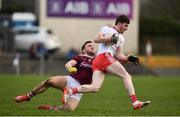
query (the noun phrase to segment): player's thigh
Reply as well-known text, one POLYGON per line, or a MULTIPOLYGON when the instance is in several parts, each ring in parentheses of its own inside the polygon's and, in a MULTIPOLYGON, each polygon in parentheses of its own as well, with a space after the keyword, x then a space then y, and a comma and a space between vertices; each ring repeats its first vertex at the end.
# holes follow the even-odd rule
POLYGON ((100 88, 104 80, 105 75, 103 71, 99 70, 95 70, 93 73, 92 80, 92 85, 100 88))
POLYGON ((65 110, 69 110, 73 111, 78 107, 80 100, 77 99, 72 97, 69 97, 65 105, 66 105, 65 110))
POLYGON ((49 82, 50 82, 52 87, 63 90, 66 86, 67 83, 66 76, 53 76, 55 77, 51 77, 49 78, 49 82))
POLYGON ((117 61, 115 62, 109 66, 106 70, 106 71, 110 73, 118 76, 121 77, 125 78, 129 76, 129 74, 123 66, 117 61))

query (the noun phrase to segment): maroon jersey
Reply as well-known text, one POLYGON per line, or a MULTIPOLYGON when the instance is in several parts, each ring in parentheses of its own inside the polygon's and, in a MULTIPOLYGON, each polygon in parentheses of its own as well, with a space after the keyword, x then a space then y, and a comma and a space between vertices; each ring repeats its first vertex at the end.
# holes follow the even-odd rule
POLYGON ((73 66, 77 68, 77 73, 70 74, 70 76, 71 76, 78 81, 79 81, 79 82, 81 85, 86 84, 90 84, 92 81, 92 73, 93 73, 92 69, 92 65, 93 57, 91 57, 84 55, 80 55, 76 56, 72 59, 78 62, 77 63, 76 66, 73 66))

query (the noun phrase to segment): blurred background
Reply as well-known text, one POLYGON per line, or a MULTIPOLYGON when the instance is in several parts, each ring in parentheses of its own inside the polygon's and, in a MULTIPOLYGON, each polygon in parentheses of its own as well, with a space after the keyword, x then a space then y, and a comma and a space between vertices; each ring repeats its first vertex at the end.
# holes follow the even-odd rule
POLYGON ((124 54, 132 53, 140 57, 141 64, 137 66, 130 64, 125 65, 129 72, 133 74, 169 75, 180 75, 180 10, 179 6, 180 2, 179 0, 107 0, 26 0, 28 1, 20 0, 0 0, 0 74, 14 74, 18 75, 25 74, 38 74, 42 75, 47 74, 62 74, 66 73, 64 66, 65 62, 70 59, 75 55, 79 54, 81 46, 86 40, 93 40, 101 27, 105 25, 114 25, 116 16, 124 14, 130 18, 131 22, 127 31, 124 35, 126 39, 124 47, 124 54))

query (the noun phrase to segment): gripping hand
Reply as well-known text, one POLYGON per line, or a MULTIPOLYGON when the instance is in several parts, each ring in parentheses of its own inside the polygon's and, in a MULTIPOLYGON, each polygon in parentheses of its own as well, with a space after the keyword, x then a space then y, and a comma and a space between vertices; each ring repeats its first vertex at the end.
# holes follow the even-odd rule
POLYGON ((77 68, 76 67, 72 67, 67 70, 71 73, 77 73, 77 68))
POLYGON ((127 61, 134 63, 135 65, 139 64, 139 58, 138 57, 133 55, 129 55, 127 59, 129 60, 127 61))
POLYGON ((119 35, 116 33, 114 33, 111 38, 111 42, 114 44, 116 44, 117 43, 119 39, 119 35))

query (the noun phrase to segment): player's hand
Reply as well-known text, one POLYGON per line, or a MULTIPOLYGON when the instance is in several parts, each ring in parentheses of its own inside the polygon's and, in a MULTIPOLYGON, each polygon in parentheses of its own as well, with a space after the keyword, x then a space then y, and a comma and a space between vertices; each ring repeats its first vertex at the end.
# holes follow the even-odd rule
POLYGON ((117 43, 119 39, 119 35, 116 33, 114 33, 111 38, 111 42, 114 44, 116 44, 117 43))
POLYGON ((134 63, 135 65, 139 64, 139 58, 138 57, 133 55, 129 55, 127 59, 129 60, 127 61, 134 63))
POLYGON ((76 67, 72 67, 67 70, 71 73, 77 73, 77 68, 76 67))

